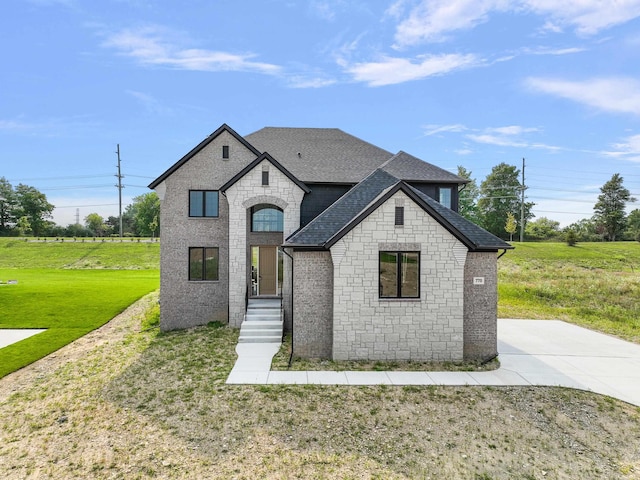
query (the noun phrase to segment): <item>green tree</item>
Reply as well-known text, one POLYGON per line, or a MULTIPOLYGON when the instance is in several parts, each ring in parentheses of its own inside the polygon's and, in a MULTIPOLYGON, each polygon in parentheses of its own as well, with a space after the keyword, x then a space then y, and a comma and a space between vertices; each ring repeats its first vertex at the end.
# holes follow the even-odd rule
POLYGON ((13 187, 5 177, 0 177, 0 235, 7 235, 15 225, 17 220, 15 215, 16 205, 15 193, 13 187))
POLYGON ((623 185, 623 177, 617 173, 600 188, 601 194, 598 196, 598 200, 594 207, 595 214, 594 219, 598 227, 602 230, 605 240, 614 241, 625 230, 626 224, 626 220, 625 207, 628 202, 634 202, 636 198, 632 198, 630 192, 623 185))
POLYGON ((640 241, 640 209, 635 209, 631 211, 627 217, 627 234, 628 238, 635 240, 640 241))
MULTIPOLYGON (((480 187, 480 197, 477 204, 481 222, 481 226, 498 237, 507 238, 507 233, 505 229, 505 219, 509 212, 521 212, 521 196, 522 186, 519 180, 519 170, 514 166, 502 163, 492 168, 491 172, 482 183, 480 187)), ((530 202, 524 202, 524 217, 525 227, 527 221, 534 216, 530 211, 534 204, 530 202)))
POLYGON ((160 202, 159 198, 155 192, 151 192, 133 198, 132 203, 126 207, 123 217, 123 221, 128 216, 133 219, 134 233, 138 236, 151 236, 155 233, 155 229, 159 228, 160 208, 160 202), (154 218, 156 221, 154 224, 154 218))
POLYGON ((514 215, 510 212, 508 212, 507 215, 507 220, 505 226, 505 231, 509 234, 510 238, 510 241, 514 240, 513 239, 513 234, 516 232, 517 228, 517 222, 514 215))
POLYGON ((578 221, 570 225, 563 230, 564 234, 571 230, 575 233, 578 240, 582 242, 593 241, 597 241, 601 240, 596 231, 596 227, 593 219, 586 218, 578 221))
POLYGON ((96 213, 91 213, 85 217, 84 221, 87 228, 92 231, 98 236, 103 236, 107 227, 103 218, 103 217, 96 213))
POLYGON ((560 223, 542 216, 541 218, 532 221, 527 224, 525 232, 527 238, 533 240, 550 240, 560 236, 560 223))
POLYGON ((29 235, 32 231, 32 228, 30 224, 29 219, 27 216, 23 216, 19 218, 17 222, 16 227, 18 231, 18 235, 23 236, 29 235))
POLYGON ((480 193, 475 180, 471 177, 472 172, 459 165, 458 168, 457 175, 469 181, 459 192, 459 207, 458 211, 461 216, 477 224, 481 222, 478 213, 477 201, 480 193))
POLYGON ((46 219, 51 218, 51 213, 55 207, 47 201, 46 196, 34 187, 28 186, 20 183, 15 189, 15 197, 17 206, 15 210, 17 218, 26 217, 35 236, 39 236, 45 233, 47 226, 46 219))

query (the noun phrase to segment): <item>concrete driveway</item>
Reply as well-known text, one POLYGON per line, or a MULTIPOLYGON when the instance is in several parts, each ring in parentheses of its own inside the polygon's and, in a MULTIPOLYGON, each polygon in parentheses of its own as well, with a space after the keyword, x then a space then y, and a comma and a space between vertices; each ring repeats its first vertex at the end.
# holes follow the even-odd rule
POLYGON ((278 344, 245 343, 237 346, 238 359, 227 380, 228 384, 308 384, 341 385, 493 385, 497 386, 520 385, 562 386, 592 391, 614 397, 640 406, 640 346, 560 321, 550 320, 506 320, 498 320, 498 348, 501 367, 495 371, 480 372, 322 371, 270 371, 271 361, 278 348, 278 344))
POLYGON ((515 320, 503 319, 498 321, 498 347, 501 370, 515 372, 527 382, 532 385, 562 386, 592 391, 611 396, 636 405, 640 405, 640 345, 635 344, 557 320, 515 320))

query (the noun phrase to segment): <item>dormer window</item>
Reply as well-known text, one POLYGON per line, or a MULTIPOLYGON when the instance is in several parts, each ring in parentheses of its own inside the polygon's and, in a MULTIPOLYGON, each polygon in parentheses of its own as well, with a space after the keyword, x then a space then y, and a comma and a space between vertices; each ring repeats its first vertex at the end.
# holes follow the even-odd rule
POLYGON ((439 190, 439 196, 438 201, 444 206, 448 208, 452 208, 452 188, 450 187, 440 187, 439 190))

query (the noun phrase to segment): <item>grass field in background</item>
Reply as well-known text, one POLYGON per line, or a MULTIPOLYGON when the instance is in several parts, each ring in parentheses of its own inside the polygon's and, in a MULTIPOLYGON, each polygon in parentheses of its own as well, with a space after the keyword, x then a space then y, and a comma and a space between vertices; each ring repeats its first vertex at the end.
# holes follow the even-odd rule
POLYGON ((560 243, 514 243, 515 250, 507 252, 498 262, 499 274, 499 318, 512 318, 560 319, 640 343, 640 242, 615 242, 611 243, 580 243, 573 247, 560 243))
POLYGON ((0 328, 44 328, 48 330, 0 350, 0 378, 56 350, 106 323, 136 300, 159 287, 159 245, 154 243, 50 243, 26 242, 13 239, 0 239, 0 281, 5 283, 0 286, 0 328), (7 280, 16 280, 18 284, 6 285, 7 280))

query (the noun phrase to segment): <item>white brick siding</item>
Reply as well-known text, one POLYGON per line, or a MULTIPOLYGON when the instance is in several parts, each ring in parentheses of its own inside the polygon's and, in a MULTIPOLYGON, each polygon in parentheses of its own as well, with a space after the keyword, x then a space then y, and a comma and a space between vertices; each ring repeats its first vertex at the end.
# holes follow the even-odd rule
POLYGON ((337 360, 366 359, 422 361, 426 360, 457 361, 463 359, 463 317, 464 263, 460 261, 460 242, 402 192, 398 192, 340 240, 331 249, 334 266, 333 309, 333 358, 337 360), (385 250, 420 250, 420 299, 379 299, 379 277, 378 252, 385 250), (396 200, 404 200, 405 215, 403 227, 394 226, 396 200))

